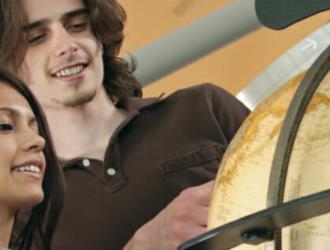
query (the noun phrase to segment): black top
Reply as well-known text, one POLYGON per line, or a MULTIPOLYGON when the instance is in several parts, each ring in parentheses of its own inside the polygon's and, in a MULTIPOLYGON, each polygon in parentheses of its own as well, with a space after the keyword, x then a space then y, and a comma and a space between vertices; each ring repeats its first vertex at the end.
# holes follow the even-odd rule
POLYGON ((215 178, 219 163, 229 142, 249 112, 237 99, 222 89, 210 84, 206 84, 178 91, 168 97, 161 100, 157 99, 130 98, 119 102, 117 106, 128 112, 128 117, 117 129, 110 140, 106 153, 104 162, 93 159, 74 159, 66 163, 64 167, 64 173, 67 183, 67 190, 64 210, 55 234, 52 250, 95 249, 100 250, 121 249, 132 236, 136 230, 152 218, 181 192, 185 188, 201 184, 215 178))

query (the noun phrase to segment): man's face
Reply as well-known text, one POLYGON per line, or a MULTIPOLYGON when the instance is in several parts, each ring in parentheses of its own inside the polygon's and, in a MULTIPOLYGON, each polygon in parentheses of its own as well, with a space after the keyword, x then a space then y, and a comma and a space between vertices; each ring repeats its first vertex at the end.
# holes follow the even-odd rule
POLYGON ((86 10, 81 0, 23 0, 23 5, 26 11, 28 18, 28 24, 24 27, 24 31, 27 32, 29 44, 22 67, 19 71, 20 76, 27 82, 30 88, 44 107, 55 108, 66 106, 69 107, 76 106, 90 101, 99 91, 102 87, 103 73, 102 46, 93 35, 86 10))

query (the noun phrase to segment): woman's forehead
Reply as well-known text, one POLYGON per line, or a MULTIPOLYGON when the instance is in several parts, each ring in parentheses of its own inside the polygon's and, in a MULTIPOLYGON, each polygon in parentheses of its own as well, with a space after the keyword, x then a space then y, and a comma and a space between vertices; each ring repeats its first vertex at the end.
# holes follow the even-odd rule
POLYGON ((34 116, 30 107, 30 106, 25 98, 12 87, 9 85, 5 83, 0 81, 0 113, 3 113, 21 115, 28 117, 34 116))

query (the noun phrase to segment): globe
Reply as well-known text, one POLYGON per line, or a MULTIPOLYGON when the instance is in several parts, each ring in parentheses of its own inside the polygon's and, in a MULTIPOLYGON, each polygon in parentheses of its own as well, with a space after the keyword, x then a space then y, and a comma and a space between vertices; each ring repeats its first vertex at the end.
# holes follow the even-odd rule
MULTIPOLYGON (((212 229, 263 209, 267 208, 267 192, 271 167, 275 149, 281 126, 291 100, 297 87, 304 77, 304 72, 284 84, 261 103, 257 107, 244 122, 227 149, 219 169, 212 192, 208 220, 208 228, 212 229)), ((284 197, 284 202, 328 189, 330 185, 330 74, 328 73, 314 95, 306 111, 296 137, 290 160, 286 181, 284 197)), ((282 249, 291 250, 308 250, 312 249, 323 250, 330 250, 330 214, 325 214, 282 229, 282 249)), ((274 249, 274 244, 270 242, 254 246, 244 244, 234 248, 243 250, 255 249, 262 250, 274 249)))

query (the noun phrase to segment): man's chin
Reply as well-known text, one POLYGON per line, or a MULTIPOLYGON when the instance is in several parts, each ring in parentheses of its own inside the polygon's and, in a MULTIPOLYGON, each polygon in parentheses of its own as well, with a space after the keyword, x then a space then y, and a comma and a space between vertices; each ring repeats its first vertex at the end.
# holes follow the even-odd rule
POLYGON ((75 96, 62 101, 59 101, 60 104, 61 102, 63 106, 68 107, 75 107, 83 105, 88 103, 92 101, 94 98, 96 94, 96 92, 90 92, 90 93, 82 95, 77 95, 75 96))

